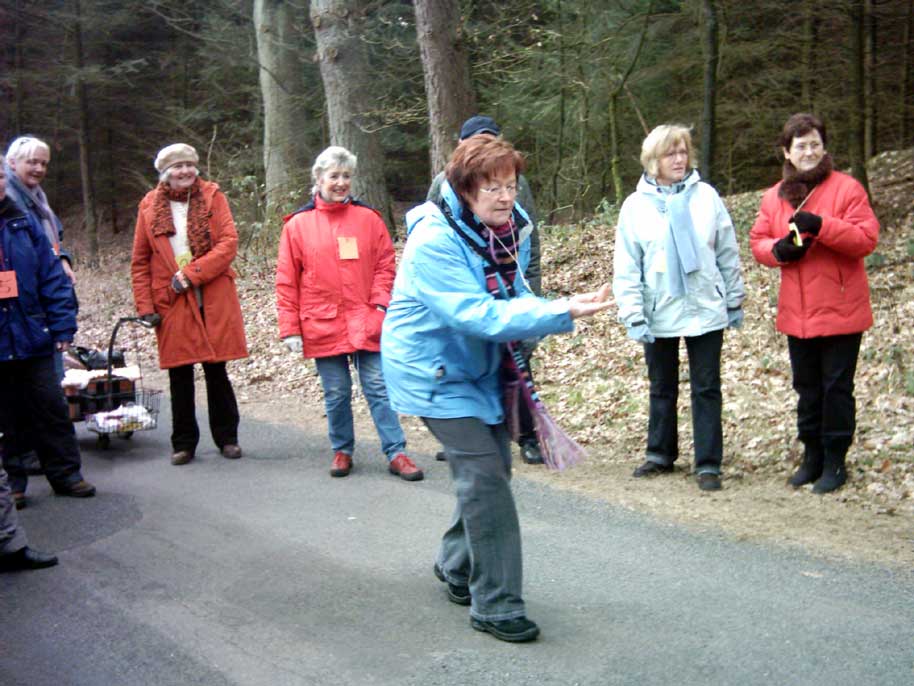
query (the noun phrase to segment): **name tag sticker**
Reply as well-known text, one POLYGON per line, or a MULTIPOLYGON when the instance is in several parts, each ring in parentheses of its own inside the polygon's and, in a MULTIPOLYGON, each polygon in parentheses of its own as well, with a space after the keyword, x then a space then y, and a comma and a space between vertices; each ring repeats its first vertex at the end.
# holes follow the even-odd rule
POLYGON ((353 237, 338 236, 339 254, 341 260, 352 260, 359 259, 357 238, 353 237))
POLYGON ((175 257, 176 261, 180 269, 182 269, 188 265, 193 259, 192 253, 189 251, 185 251, 175 257))
POLYGON ((18 286, 14 269, 7 271, 0 271, 0 299, 13 298, 18 298, 18 286))

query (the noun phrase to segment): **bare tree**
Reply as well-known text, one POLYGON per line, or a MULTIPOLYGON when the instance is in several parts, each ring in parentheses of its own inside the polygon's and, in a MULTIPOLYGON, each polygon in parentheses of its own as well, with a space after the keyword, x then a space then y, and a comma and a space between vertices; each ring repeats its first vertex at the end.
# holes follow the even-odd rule
POLYGON ((851 0, 849 9, 851 22, 851 72, 850 76, 851 96, 849 104, 850 133, 849 140, 849 153, 852 175, 869 190, 865 154, 865 115, 866 105, 864 79, 865 59, 865 19, 864 0, 851 0))
POLYGON ((462 121, 475 112, 475 98, 470 80, 468 55, 463 44, 459 2, 455 0, 415 0, 416 29, 424 75, 425 88, 429 111, 430 169, 432 177, 443 169, 456 144, 456 134, 462 121))
POLYGON ((377 134, 372 131, 367 113, 370 109, 370 68, 366 50, 361 40, 365 11, 365 0, 311 0, 310 14, 317 44, 320 71, 324 87, 331 142, 346 148, 358 156, 358 171, 353 180, 353 193, 378 210, 393 229, 390 197, 385 184, 383 154, 377 134))
POLYGON ((714 0, 703 0, 704 23, 703 27, 704 63, 703 110, 701 119, 702 139, 699 166, 701 175, 704 180, 711 183, 714 172, 713 164, 716 140, 716 105, 717 73, 719 57, 719 39, 717 9, 714 0))
POLYGON ((91 162, 91 151, 89 139, 89 121, 88 100, 82 72, 84 64, 82 37, 82 10, 80 0, 73 0, 74 23, 73 27, 74 45, 74 57, 76 72, 75 83, 78 117, 78 127, 77 131, 80 163, 80 173, 89 257, 89 264, 93 266, 98 262, 97 214, 91 162))
POLYGON ((309 157, 315 146, 304 134, 305 130, 300 119, 304 111, 304 76, 298 50, 302 13, 299 4, 282 0, 254 0, 253 19, 257 45, 260 87, 263 100, 264 122, 263 153, 265 173, 266 222, 274 221, 290 200, 297 202, 302 193, 307 193, 309 178, 309 157))

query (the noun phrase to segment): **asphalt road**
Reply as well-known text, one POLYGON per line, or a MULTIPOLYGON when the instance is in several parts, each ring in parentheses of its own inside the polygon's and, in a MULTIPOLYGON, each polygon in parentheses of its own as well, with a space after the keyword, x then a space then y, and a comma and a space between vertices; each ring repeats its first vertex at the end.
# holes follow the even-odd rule
POLYGON ((60 553, 61 564, 50 570, 0 575, 0 686, 373 685, 740 685, 914 685, 914 575, 875 567, 828 562, 797 553, 690 532, 607 505, 518 480, 515 486, 525 546, 525 593, 529 614, 543 628, 539 642, 510 645, 470 629, 466 608, 451 604, 431 571, 436 544, 454 504, 446 467, 428 454, 415 455, 426 472, 426 481, 409 484, 388 474, 374 436, 365 432, 351 477, 331 480, 323 419, 317 415, 297 428, 245 422, 240 436, 247 456, 237 462, 220 458, 207 436, 194 463, 179 469, 168 464, 168 417, 157 431, 140 433, 102 453, 81 427, 85 473, 100 489, 94 500, 55 498, 42 477, 32 477, 29 507, 19 513, 34 547, 60 553))

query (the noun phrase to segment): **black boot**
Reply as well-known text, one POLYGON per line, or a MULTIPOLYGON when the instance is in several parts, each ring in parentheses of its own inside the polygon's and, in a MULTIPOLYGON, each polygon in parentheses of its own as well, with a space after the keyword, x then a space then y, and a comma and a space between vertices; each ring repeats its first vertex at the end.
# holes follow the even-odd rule
POLYGON ((788 480, 788 484, 796 488, 798 488, 806 484, 814 482, 821 477, 823 471, 824 457, 824 449, 821 441, 818 437, 800 438, 804 445, 804 455, 799 468, 788 480))
POLYGON ((846 455, 851 443, 851 437, 831 437, 824 440, 824 460, 822 476, 813 484, 813 492, 819 494, 829 493, 843 486, 847 479, 845 464, 846 455))

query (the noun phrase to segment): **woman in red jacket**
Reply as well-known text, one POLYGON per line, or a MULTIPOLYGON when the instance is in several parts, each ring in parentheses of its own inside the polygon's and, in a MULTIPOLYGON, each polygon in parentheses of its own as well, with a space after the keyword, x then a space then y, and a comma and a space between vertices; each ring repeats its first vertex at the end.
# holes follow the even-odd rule
POLYGON ((358 158, 342 147, 330 146, 319 155, 312 168, 313 198, 305 207, 287 217, 280 241, 276 279, 276 293, 280 336, 290 351, 315 359, 324 392, 331 444, 334 454, 330 474, 339 478, 350 474, 355 441, 351 405, 350 359, 354 363, 389 465, 389 471, 408 481, 422 480, 423 474, 404 452, 405 438, 398 419, 389 402, 380 362, 380 334, 395 275, 395 255, 387 227, 377 211, 351 198, 350 187, 358 158))
POLYGON ((135 306, 139 315, 156 326, 160 367, 169 371, 172 407, 172 465, 184 465, 193 460, 200 433, 195 416, 194 363, 202 363, 206 384, 210 428, 214 440, 224 457, 235 460, 243 455, 238 443, 239 414, 236 399, 226 369, 226 361, 247 357, 246 340, 232 262, 236 254, 238 238, 228 202, 217 184, 198 178, 196 149, 180 142, 161 149, 154 164, 160 175, 158 185, 144 197, 139 206, 131 265, 135 306))
POLYGON ((845 458, 855 430, 854 376, 863 332, 873 324, 864 258, 877 246, 879 226, 864 189, 853 177, 834 170, 826 149, 827 139, 825 125, 813 115, 801 113, 787 119, 779 139, 785 158, 782 180, 764 194, 756 223, 749 234, 753 255, 760 264, 782 270, 776 328, 787 335, 794 387, 798 395, 798 437, 804 445, 803 463, 789 481, 795 488, 811 482, 815 493, 826 493, 841 487, 846 481, 845 458))

